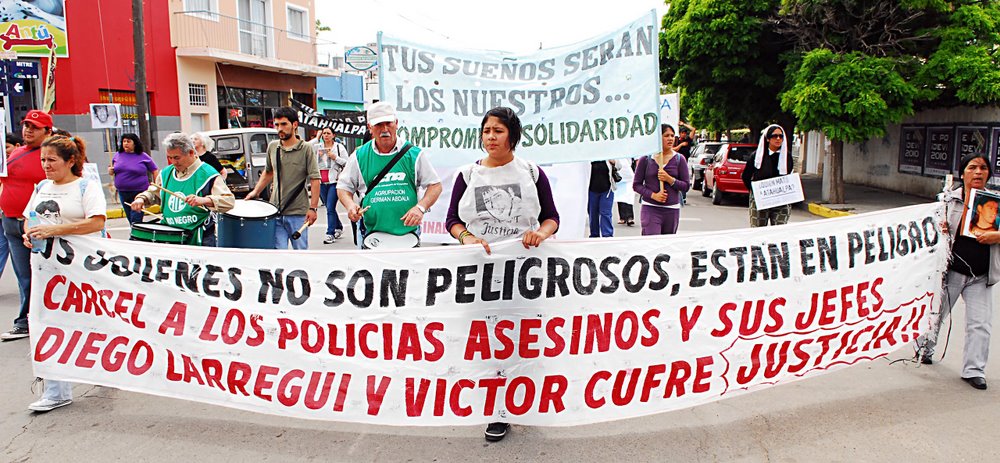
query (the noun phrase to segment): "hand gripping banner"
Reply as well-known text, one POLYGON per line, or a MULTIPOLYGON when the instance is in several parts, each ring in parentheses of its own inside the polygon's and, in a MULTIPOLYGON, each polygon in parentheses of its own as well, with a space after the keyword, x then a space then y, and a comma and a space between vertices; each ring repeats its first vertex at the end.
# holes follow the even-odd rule
POLYGON ((95 384, 259 412, 314 419, 395 425, 467 425, 497 421, 534 425, 566 426, 635 417, 688 407, 807 378, 893 353, 908 358, 913 341, 928 325, 930 312, 937 307, 950 241, 942 231, 943 209, 934 203, 857 216, 774 227, 672 236, 550 242, 526 251, 518 241, 496 244, 490 256, 479 246, 428 247, 402 251, 327 251, 299 252, 198 248, 80 237, 55 240, 47 254, 34 254, 30 320, 34 370, 39 377, 95 384))

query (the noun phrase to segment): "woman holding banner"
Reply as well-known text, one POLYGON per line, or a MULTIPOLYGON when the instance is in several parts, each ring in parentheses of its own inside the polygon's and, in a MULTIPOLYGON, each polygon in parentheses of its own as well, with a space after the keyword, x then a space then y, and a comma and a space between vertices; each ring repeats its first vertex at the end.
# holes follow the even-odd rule
MULTIPOLYGON (((460 169, 455 182, 445 224, 452 235, 463 245, 482 245, 487 254, 491 253, 490 244, 519 237, 525 249, 538 246, 558 230, 559 218, 548 179, 542 170, 533 163, 514 156, 514 152, 521 138, 521 123, 512 109, 505 107, 496 107, 487 112, 481 123, 481 142, 487 156, 473 164, 460 169)), ((509 423, 495 422, 489 424, 485 432, 486 441, 498 441, 504 438, 509 428, 509 423)))
MULTIPOLYGON (((38 217, 40 224, 31 226, 26 222, 23 238, 24 246, 35 252, 44 252, 46 247, 53 245, 51 238, 69 235, 101 236, 105 224, 107 204, 100 183, 82 178, 83 166, 86 161, 85 143, 78 137, 52 136, 41 145, 41 163, 46 179, 38 184, 24 211, 24 217, 38 217)), ((28 406, 30 411, 46 412, 72 403, 72 382, 45 380, 42 398, 28 406)), ((61 316, 55 312, 48 313, 53 316, 61 316)))
POLYGON ((987 386, 984 372, 989 352, 993 306, 992 288, 1000 279, 1000 231, 981 232, 974 238, 962 235, 963 221, 972 189, 984 190, 992 174, 991 165, 988 157, 980 152, 964 155, 960 162, 961 186, 941 195, 946 211, 945 231, 953 237, 952 254, 947 271, 941 306, 938 314, 932 314, 930 330, 918 342, 920 359, 923 364, 931 364, 942 321, 949 316, 960 295, 963 299, 966 310, 965 343, 961 378, 976 389, 985 390, 987 386))
POLYGON ((674 151, 674 143, 675 133, 673 127, 667 124, 661 124, 662 152, 640 158, 636 166, 632 187, 641 198, 640 221, 643 235, 675 234, 678 230, 682 193, 688 190, 690 173, 686 159, 674 151))
POLYGON ((138 135, 127 133, 122 135, 118 152, 113 156, 111 165, 108 169, 108 174, 114 176, 114 183, 126 218, 130 225, 142 221, 144 213, 132 211, 130 205, 137 195, 149 188, 150 178, 156 178, 157 172, 157 166, 153 159, 146 153, 138 135))

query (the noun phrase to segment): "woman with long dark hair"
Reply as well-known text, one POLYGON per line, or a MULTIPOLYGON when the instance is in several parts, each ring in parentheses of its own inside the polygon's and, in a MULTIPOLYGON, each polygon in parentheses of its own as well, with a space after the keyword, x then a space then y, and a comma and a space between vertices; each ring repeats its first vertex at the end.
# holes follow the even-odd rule
POLYGON ((675 133, 673 127, 667 124, 661 124, 662 152, 640 158, 636 166, 633 187, 635 191, 641 198, 640 221, 643 235, 675 234, 678 230, 683 192, 688 191, 690 175, 686 159, 674 151, 674 141, 675 133))
POLYGON ((109 175, 114 176, 114 183, 126 218, 131 226, 134 222, 142 222, 143 213, 132 211, 130 205, 137 195, 149 188, 150 178, 155 178, 157 171, 157 165, 146 152, 138 136, 127 132, 122 137, 118 152, 114 156, 108 170, 109 175))
POLYGON ((919 341, 921 363, 932 364, 941 324, 950 314, 960 295, 965 303, 965 344, 961 377, 975 389, 986 390, 985 369, 988 358, 993 310, 992 288, 1000 279, 1000 231, 979 231, 974 238, 961 234, 964 218, 969 208, 969 197, 972 189, 985 190, 992 175, 991 161, 984 153, 971 153, 964 155, 960 162, 961 186, 941 195, 946 211, 945 231, 953 238, 951 259, 949 264, 939 313, 932 316, 931 328, 919 341))

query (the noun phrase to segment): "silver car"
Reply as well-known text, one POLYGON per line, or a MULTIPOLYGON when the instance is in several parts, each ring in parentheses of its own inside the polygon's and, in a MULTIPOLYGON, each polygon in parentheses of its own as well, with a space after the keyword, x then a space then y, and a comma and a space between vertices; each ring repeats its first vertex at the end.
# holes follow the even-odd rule
POLYGON ((692 188, 696 190, 702 190, 704 181, 704 172, 707 167, 711 165, 713 157, 725 143, 721 142, 700 142, 694 149, 688 162, 691 170, 691 179, 693 183, 692 188))

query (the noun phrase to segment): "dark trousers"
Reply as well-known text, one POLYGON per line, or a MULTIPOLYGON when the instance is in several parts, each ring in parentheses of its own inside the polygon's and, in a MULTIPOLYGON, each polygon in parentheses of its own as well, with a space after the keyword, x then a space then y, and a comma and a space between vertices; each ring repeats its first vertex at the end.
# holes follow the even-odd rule
POLYGON ((119 190, 118 193, 125 217, 129 221, 130 226, 135 223, 141 223, 143 220, 143 212, 139 211, 132 211, 130 205, 131 203, 141 191, 125 191, 119 190))
POLYGON ((14 326, 27 328, 31 285, 31 269, 30 260, 31 252, 24 244, 23 237, 23 220, 3 217, 2 222, 4 237, 7 241, 10 253, 10 258, 16 277, 20 295, 20 311, 14 322, 14 326))
POLYGON ((623 202, 618 202, 617 205, 618 205, 619 217, 621 221, 627 222, 634 221, 634 209, 632 204, 623 202))

